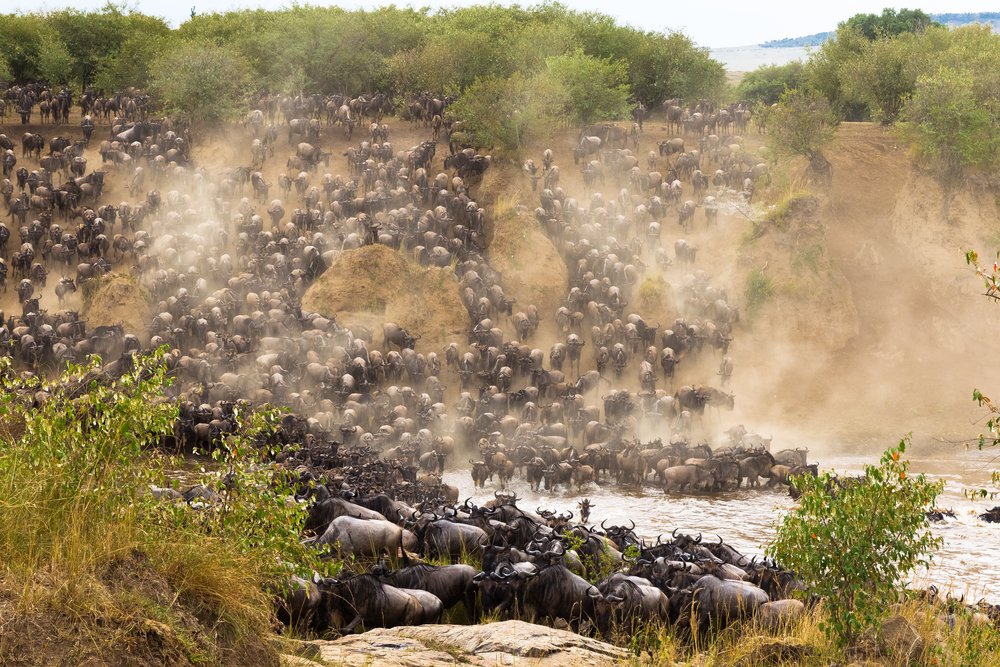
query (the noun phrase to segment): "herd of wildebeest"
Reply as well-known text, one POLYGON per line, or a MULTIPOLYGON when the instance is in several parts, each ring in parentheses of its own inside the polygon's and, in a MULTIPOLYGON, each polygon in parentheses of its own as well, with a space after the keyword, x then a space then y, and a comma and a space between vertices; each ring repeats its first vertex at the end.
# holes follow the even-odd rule
MULTIPOLYGON (((654 542, 638 538, 633 527, 590 524, 590 501, 579 502, 581 517, 519 507, 506 485, 518 473, 535 489, 583 492, 590 484, 659 485, 666 492, 708 492, 788 484, 791 476, 816 472, 801 449, 770 453, 770 442, 734 426, 724 447, 704 443, 715 411, 733 408, 731 346, 739 320, 738 307, 698 264, 692 234, 717 226, 719 208, 727 199, 749 199, 768 169, 730 133, 747 128, 748 110, 672 100, 663 109, 671 133, 646 155, 637 155, 647 110, 637 109, 632 123, 591 125, 562 154, 572 154, 583 190, 567 193, 552 149, 525 161, 520 171, 536 202, 506 224, 538 223, 569 267, 565 299, 555 313, 517 302, 505 292, 503 276, 488 263, 493 214, 472 197, 485 172, 501 167, 469 144, 473 138, 447 113, 447 99, 424 94, 394 109, 386 96, 255 95, 245 116, 245 163, 211 171, 194 161, 189 128, 151 114, 149 98, 134 89, 108 97, 32 85, 10 87, 2 97, 28 123, 37 107, 45 134, 0 135, 3 195, 11 226, 0 225, 0 283, 12 282, 18 305, 0 317, 0 349, 24 373, 53 373, 94 353, 120 368, 138 351, 165 346, 180 416, 164 445, 203 453, 238 428, 235 406, 279 405, 288 410, 278 434, 287 447, 277 459, 300 474, 300 500, 310 507, 305 540, 347 560, 341 579, 297 579, 278 598, 279 617, 289 625, 317 632, 437 621, 451 607, 464 606, 468 622, 486 615, 569 621, 574 628, 610 637, 613 627, 633 629, 650 621, 722 625, 746 617, 777 625, 802 614, 795 577, 770 560, 747 559, 722 541, 677 533, 654 542), (423 265, 451 267, 469 317, 468 337, 438 349, 423 349, 418 334, 390 321, 379 332, 337 322, 336 313, 306 312, 301 297, 339 255, 374 244, 386 245, 423 265), (112 272, 134 277, 150 295, 154 313, 144 331, 128 331, 120 324, 91 327, 63 303, 73 291, 112 272), (679 313, 640 313, 629 306, 647 271, 673 272, 679 313), (441 481, 445 466, 467 462, 476 487, 491 485, 496 497, 483 505, 460 501, 458 489, 441 481), (406 149, 391 145, 392 122, 427 138, 406 149), (688 369, 710 369, 720 386, 679 380, 688 369), (264 172, 287 152, 275 192, 264 172), (65 123, 78 104, 81 132, 65 123), (558 339, 545 350, 534 344, 544 336, 558 339), (50 271, 57 275, 53 298, 47 288, 50 271), (477 564, 432 565, 428 560, 477 564)), ((184 501, 212 502, 218 491, 199 486, 181 494, 184 501)))

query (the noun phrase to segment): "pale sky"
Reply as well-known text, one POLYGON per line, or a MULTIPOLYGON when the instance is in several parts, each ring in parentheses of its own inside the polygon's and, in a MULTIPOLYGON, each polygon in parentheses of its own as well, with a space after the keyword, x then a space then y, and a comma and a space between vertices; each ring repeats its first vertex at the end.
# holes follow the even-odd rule
MULTIPOLYGON (((918 8, 930 13, 1000 11, 997 1, 977 0, 917 0, 896 4, 867 0, 812 1, 804 0, 695 0, 680 3, 675 0, 564 0, 564 5, 583 11, 597 11, 614 16, 620 22, 651 30, 678 30, 689 36, 699 45, 709 47, 744 46, 769 40, 806 35, 835 29, 837 23, 857 13, 880 13, 885 6, 918 8)), ((232 9, 261 7, 272 10, 293 4, 287 0, 126 0, 127 5, 145 13, 162 17, 175 26, 188 19, 193 6, 198 13, 218 12, 232 9)), ((75 0, 71 3, 48 0, 0 0, 0 11, 42 11, 70 6, 80 10, 101 8, 107 0, 75 0)), ((390 2, 366 2, 359 0, 345 0, 335 3, 313 2, 300 4, 324 5, 334 4, 351 9, 389 5, 439 8, 483 4, 472 0, 423 0, 390 2)), ((520 2, 521 6, 536 4, 532 2, 520 2)), ((498 4, 515 4, 504 1, 498 4)))

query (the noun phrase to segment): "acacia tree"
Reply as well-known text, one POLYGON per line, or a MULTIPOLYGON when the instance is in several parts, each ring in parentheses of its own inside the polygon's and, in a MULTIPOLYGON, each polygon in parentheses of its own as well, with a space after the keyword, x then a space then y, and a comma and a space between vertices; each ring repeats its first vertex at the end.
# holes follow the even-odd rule
POLYGON ((204 127, 212 126, 235 117, 242 108, 250 85, 250 69, 245 59, 230 49, 215 44, 187 42, 166 53, 156 60, 151 68, 150 88, 164 111, 186 120, 195 126, 204 127))
POLYGON ((827 100, 817 93, 801 89, 787 90, 782 96, 778 106, 772 110, 769 119, 769 146, 775 155, 803 155, 809 160, 809 169, 816 180, 829 184, 832 175, 830 163, 820 149, 833 137, 839 121, 833 113, 827 100))
POLYGON ((568 54, 547 58, 545 68, 538 76, 552 79, 552 84, 562 101, 561 107, 548 110, 549 114, 572 124, 583 125, 602 120, 617 120, 627 116, 629 102, 629 91, 626 82, 626 72, 623 63, 586 56, 581 49, 568 54))

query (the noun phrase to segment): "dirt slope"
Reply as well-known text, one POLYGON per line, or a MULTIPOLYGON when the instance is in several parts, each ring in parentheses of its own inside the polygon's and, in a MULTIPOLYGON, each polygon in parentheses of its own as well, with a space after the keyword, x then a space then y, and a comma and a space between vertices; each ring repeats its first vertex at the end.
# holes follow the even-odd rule
POLYGON ((459 297, 458 284, 451 269, 423 268, 386 246, 376 245, 344 252, 308 290, 303 299, 303 308, 327 315, 335 315, 341 325, 359 324, 374 330, 377 342, 381 343, 381 326, 383 322, 392 321, 422 337, 419 347, 422 351, 437 351, 452 340, 459 340, 468 327, 468 315, 459 297))
POLYGON ((112 273, 89 284, 85 284, 82 315, 91 327, 122 324, 126 332, 136 334, 145 340, 147 327, 150 321, 150 310, 149 295, 133 277, 116 273, 112 273))
MULTIPOLYGON (((818 437, 839 450, 847 441, 859 449, 869 443, 884 445, 910 431, 918 442, 957 440, 977 435, 979 412, 969 399, 973 387, 990 389, 1000 345, 985 334, 1000 325, 1000 311, 978 296, 980 284, 964 263, 964 250, 978 247, 985 255, 996 249, 998 209, 992 193, 968 187, 957 194, 946 221, 943 216, 943 193, 933 179, 919 173, 891 133, 875 125, 847 123, 842 126, 828 152, 834 170, 832 189, 816 194, 822 203, 814 221, 822 233, 822 254, 828 261, 828 283, 820 288, 837 298, 826 306, 823 293, 788 290, 788 276, 775 279, 781 286, 771 307, 783 316, 769 318, 769 326, 752 334, 750 344, 770 351, 766 356, 754 355, 753 386, 743 374, 736 391, 751 395, 777 429, 788 428, 811 440, 818 437), (844 305, 856 312, 856 336, 827 336, 844 323, 844 305), (822 335, 805 333, 799 327, 806 320, 822 335)), ((791 246, 789 255, 802 251, 791 246)))

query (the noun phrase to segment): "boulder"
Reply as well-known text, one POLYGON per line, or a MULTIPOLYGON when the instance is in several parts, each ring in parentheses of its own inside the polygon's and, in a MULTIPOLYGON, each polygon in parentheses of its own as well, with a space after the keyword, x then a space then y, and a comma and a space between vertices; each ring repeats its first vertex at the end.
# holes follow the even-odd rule
POLYGON ((515 664, 529 664, 535 667, 601 667, 615 665, 627 657, 626 651, 612 645, 567 631, 519 621, 506 621, 495 623, 468 626, 456 625, 427 625, 372 630, 362 634, 349 636, 333 641, 307 642, 319 648, 319 659, 324 662, 348 667, 390 663, 396 667, 428 667, 461 663, 468 665, 487 666, 515 664))
POLYGON ((924 648, 924 640, 916 630, 906 619, 899 615, 895 615, 883 622, 877 636, 881 648, 890 654, 901 659, 908 665, 918 663, 924 648))

